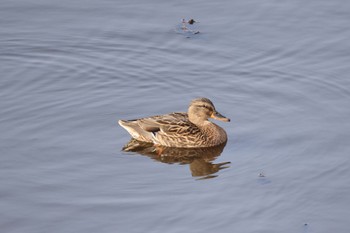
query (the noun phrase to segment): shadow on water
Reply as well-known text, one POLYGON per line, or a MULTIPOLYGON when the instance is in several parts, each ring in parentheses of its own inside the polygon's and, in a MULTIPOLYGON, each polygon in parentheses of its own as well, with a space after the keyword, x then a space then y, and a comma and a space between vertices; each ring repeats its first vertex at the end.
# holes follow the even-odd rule
POLYGON ((198 179, 205 179, 214 178, 218 176, 216 173, 222 169, 229 168, 228 164, 231 162, 225 162, 214 164, 213 162, 216 158, 220 156, 226 144, 223 144, 215 147, 205 148, 175 148, 159 146, 152 144, 138 141, 132 138, 123 148, 122 150, 126 152, 135 152, 141 155, 147 156, 154 160, 164 163, 171 164, 179 164, 183 165, 188 164, 193 177, 198 177, 198 179))

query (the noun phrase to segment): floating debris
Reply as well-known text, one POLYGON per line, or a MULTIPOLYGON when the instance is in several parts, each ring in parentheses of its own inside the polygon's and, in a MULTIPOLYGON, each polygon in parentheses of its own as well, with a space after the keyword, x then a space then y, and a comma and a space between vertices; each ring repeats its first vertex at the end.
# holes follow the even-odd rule
POLYGON ((198 22, 193 19, 189 19, 191 20, 186 21, 186 19, 182 19, 181 24, 178 28, 176 32, 186 35, 189 39, 191 34, 192 35, 199 34, 200 32, 200 31, 195 29, 197 28, 193 25, 198 22))
POLYGON ((187 22, 192 25, 193 24, 196 22, 194 19, 191 19, 187 22))

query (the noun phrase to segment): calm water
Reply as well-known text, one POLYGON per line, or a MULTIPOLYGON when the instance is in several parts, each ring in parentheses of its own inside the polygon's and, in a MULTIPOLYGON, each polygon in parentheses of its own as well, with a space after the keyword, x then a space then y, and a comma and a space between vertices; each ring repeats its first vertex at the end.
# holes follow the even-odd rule
POLYGON ((265 232, 310 233, 349 232, 350 200, 350 120, 350 29, 350 2, 345 0, 326 1, 230 0, 217 1, 105 0, 74 1, 62 0, 2 0, 0 4, 0 210, 0 232, 12 233, 65 232, 155 232, 265 232), (218 111, 232 119, 230 123, 218 122, 226 130, 229 137, 226 147, 195 160, 160 159, 146 152, 127 152, 121 150, 131 137, 117 123, 117 119, 128 119, 176 111, 186 111, 190 99, 204 95, 213 101, 218 111), (181 18, 193 18, 199 21, 194 30, 200 30, 199 34, 184 33, 180 28, 181 18))

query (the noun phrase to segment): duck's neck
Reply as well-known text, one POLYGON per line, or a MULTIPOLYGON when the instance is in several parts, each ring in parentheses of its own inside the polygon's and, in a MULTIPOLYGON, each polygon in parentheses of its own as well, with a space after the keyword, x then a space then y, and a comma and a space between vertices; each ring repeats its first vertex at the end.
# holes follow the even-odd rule
POLYGON ((221 144, 227 141, 227 135, 225 131, 221 127, 210 121, 207 120, 203 122, 202 121, 200 125, 197 125, 206 136, 207 134, 208 140, 209 140, 215 145, 221 144))
POLYGON ((199 127, 204 125, 207 124, 206 122, 210 123, 209 122, 207 119, 203 119, 191 114, 188 114, 188 118, 190 122, 191 120, 191 122, 199 127))

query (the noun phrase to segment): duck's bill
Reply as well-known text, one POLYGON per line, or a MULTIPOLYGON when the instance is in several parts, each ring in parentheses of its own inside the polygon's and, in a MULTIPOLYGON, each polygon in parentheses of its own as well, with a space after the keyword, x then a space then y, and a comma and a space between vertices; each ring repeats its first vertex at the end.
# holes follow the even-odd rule
POLYGON ((214 112, 211 116, 211 118, 222 121, 226 122, 230 122, 230 119, 224 116, 217 112, 214 112))

